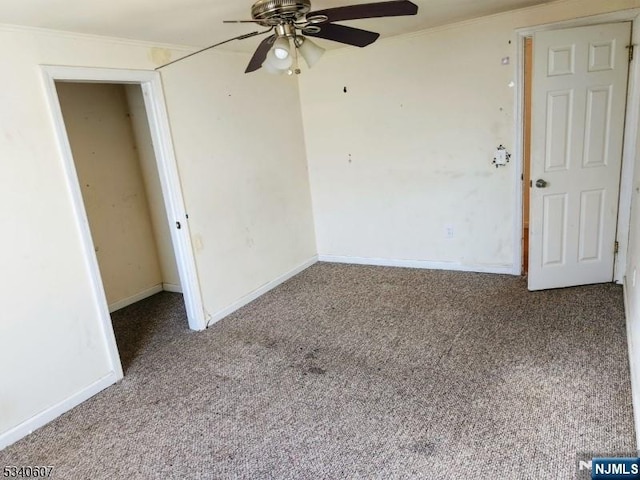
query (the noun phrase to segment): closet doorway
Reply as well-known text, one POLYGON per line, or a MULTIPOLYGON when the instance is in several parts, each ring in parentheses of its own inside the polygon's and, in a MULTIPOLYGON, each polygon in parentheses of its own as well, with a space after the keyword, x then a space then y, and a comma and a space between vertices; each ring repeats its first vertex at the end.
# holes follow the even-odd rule
POLYGON ((105 335, 116 371, 120 364, 109 313, 163 290, 182 292, 190 328, 196 330, 206 329, 206 320, 201 298, 185 208, 172 146, 159 76, 156 72, 62 67, 43 67, 49 99, 77 219, 82 236, 88 268, 91 272, 97 306, 101 313, 105 335))
POLYGON ((93 242, 110 313, 164 290, 182 293, 181 285, 171 239, 142 92, 140 85, 96 83, 56 82, 56 88, 93 242))

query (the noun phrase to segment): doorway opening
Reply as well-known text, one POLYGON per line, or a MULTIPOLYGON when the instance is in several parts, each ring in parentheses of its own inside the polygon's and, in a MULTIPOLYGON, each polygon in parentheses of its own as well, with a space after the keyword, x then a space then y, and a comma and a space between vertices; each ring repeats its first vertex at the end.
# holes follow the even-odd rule
POLYGON ((164 290, 182 293, 175 255, 173 250, 156 162, 140 85, 130 84, 62 82, 57 80, 56 88, 94 246, 110 313, 164 290))
MULTIPOLYGON (((182 289, 165 208, 159 174, 141 86, 137 84, 56 81, 55 85, 87 218, 109 312, 114 312, 163 291, 182 293, 182 289)), ((121 360, 125 369, 138 347, 119 343, 121 360)), ((149 316, 140 316, 141 321, 149 322, 149 316)), ((138 336, 136 343, 141 344, 144 339, 138 336)), ((136 330, 150 333, 148 328, 136 330)))
MULTIPOLYGON (((122 368, 109 311, 136 300, 136 295, 148 295, 157 285, 150 290, 115 294, 108 299, 104 286, 96 250, 100 245, 94 244, 87 208, 85 204, 69 136, 66 128, 57 87, 66 88, 62 83, 99 84, 115 84, 124 88, 124 95, 126 99, 128 87, 133 112, 138 114, 138 128, 143 129, 142 117, 146 115, 146 125, 151 144, 146 146, 153 154, 149 166, 153 165, 160 185, 155 184, 155 193, 143 192, 148 198, 146 208, 151 217, 150 203, 160 203, 165 208, 153 207, 164 215, 164 220, 168 230, 179 281, 173 283, 168 276, 161 280, 161 288, 165 290, 181 289, 189 327, 193 330, 204 330, 207 325, 207 315, 203 306, 186 211, 173 148, 160 77, 157 72, 130 70, 74 67, 42 66, 44 85, 50 108, 57 141, 67 181, 67 185, 93 292, 93 300, 102 326, 103 338, 114 375, 114 382, 122 378, 122 368)), ((141 227, 135 221, 127 223, 123 221, 110 222, 108 229, 133 230, 141 227)), ((120 203, 144 205, 135 194, 128 196, 121 191, 120 203)), ((115 175, 115 170, 108 169, 97 175, 99 179, 115 175)), ((168 239, 159 240, 152 235, 159 264, 158 244, 168 239)), ((145 255, 154 250, 146 243, 145 255)), ((125 117, 134 131, 132 117, 125 117)), ((147 223, 153 232, 152 219, 147 218, 147 223)), ((115 208, 108 203, 100 208, 115 208)), ((93 156, 94 150, 88 149, 88 155, 93 156)), ((160 220, 156 228, 163 228, 160 220)))

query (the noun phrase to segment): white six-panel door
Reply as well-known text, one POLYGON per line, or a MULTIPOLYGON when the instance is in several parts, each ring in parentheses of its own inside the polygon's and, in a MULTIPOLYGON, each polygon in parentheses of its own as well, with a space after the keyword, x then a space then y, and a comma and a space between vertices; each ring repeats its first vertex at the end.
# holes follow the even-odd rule
POLYGON ((528 280, 529 290, 536 290, 613 281, 614 258, 628 69, 628 49, 631 33, 631 22, 619 23, 541 32, 534 35, 534 56, 532 104, 531 177, 529 276, 528 280))

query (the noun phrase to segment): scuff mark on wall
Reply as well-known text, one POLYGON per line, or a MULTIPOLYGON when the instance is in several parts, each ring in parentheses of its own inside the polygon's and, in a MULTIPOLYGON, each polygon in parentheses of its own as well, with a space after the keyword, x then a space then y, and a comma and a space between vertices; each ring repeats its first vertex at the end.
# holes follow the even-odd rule
POLYGON ((193 236, 193 246, 196 252, 201 252, 204 248, 203 240, 201 235, 200 234, 196 234, 194 235, 193 236))
POLYGON ((255 240, 253 239, 251 231, 249 228, 245 228, 246 237, 245 242, 248 248, 252 248, 255 244, 255 240))

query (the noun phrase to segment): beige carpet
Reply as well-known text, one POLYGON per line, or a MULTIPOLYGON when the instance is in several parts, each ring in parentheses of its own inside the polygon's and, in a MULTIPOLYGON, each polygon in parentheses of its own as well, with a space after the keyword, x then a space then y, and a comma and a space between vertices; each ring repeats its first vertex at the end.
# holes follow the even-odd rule
POLYGON ((202 333, 189 332, 180 295, 162 293, 114 314, 114 323, 126 373, 124 380, 0 453, 0 465, 54 465, 54 479, 451 479, 491 478, 508 479, 574 479, 578 452, 627 452, 635 449, 621 287, 609 284, 528 294, 524 280, 508 276, 322 264, 318 264, 202 333))

